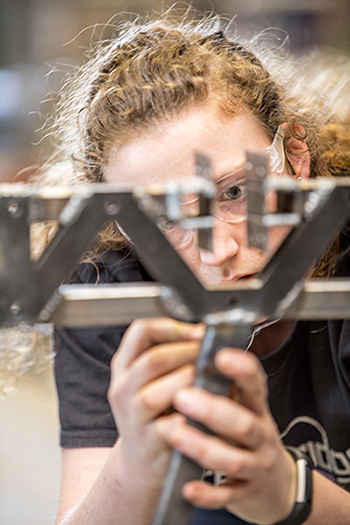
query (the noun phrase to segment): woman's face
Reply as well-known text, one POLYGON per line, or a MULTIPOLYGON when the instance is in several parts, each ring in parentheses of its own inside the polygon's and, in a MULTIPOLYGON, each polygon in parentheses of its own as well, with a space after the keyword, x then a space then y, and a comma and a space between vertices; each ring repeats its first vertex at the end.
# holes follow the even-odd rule
MULTIPOLYGON (((256 118, 247 113, 240 113, 231 117, 222 116, 210 105, 199 108, 194 108, 162 123, 155 129, 145 131, 124 147, 111 148, 108 164, 104 168, 106 180, 111 183, 142 184, 157 183, 172 179, 180 181, 194 175, 195 152, 201 152, 211 158, 212 177, 215 182, 245 164, 247 150, 265 153, 271 141, 256 118)), ((213 237, 213 252, 199 249, 194 242, 178 248, 179 253, 201 282, 208 284, 226 283, 253 276, 262 270, 266 263, 268 256, 261 251, 247 246, 246 220, 232 223, 214 218, 213 237)), ((269 235, 269 253, 274 252, 285 238, 287 231, 285 227, 271 228, 269 235)))

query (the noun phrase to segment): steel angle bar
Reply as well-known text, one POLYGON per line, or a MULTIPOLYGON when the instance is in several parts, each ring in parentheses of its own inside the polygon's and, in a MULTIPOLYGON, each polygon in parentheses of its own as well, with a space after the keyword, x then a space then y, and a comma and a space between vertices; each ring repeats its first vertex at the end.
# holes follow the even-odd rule
MULTIPOLYGON (((94 285, 85 284, 63 285, 59 287, 56 306, 52 311, 47 320, 59 326, 73 327, 78 326, 123 325, 130 324, 135 318, 149 318, 167 315, 173 316, 173 312, 169 309, 164 301, 164 294, 169 292, 165 287, 156 283, 122 283, 94 285)), ((350 318, 350 279, 333 278, 326 280, 313 279, 305 282, 297 302, 286 312, 285 318, 299 320, 312 320, 350 318)), ((230 311, 217 315, 217 319, 230 325, 230 311)))
POLYGON ((81 284, 71 285, 62 285, 58 290, 60 297, 58 305, 51 314, 50 321, 56 325, 69 327, 80 326, 94 326, 127 325, 137 318, 146 318, 170 315, 161 300, 161 288, 158 284, 141 282, 128 284, 124 283, 92 285, 81 284))
POLYGON ((304 320, 311 320, 350 319, 350 279, 336 278, 325 280, 314 279, 305 282, 303 290, 300 296, 300 300, 295 306, 294 310, 286 314, 286 318, 304 320))

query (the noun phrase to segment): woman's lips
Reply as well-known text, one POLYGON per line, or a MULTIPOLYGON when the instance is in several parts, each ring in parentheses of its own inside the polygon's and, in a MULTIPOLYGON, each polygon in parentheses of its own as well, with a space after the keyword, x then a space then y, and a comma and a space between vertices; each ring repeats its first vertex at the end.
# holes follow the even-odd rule
POLYGON ((233 283, 239 281, 244 281, 252 279, 256 277, 257 277, 258 273, 256 272, 257 273, 245 274, 237 274, 232 277, 228 279, 222 279, 220 282, 220 284, 226 284, 233 283))
POLYGON ((253 278, 257 276, 259 274, 255 273, 251 273, 253 274, 248 274, 240 275, 236 276, 235 278, 236 282, 238 280, 248 280, 253 278))

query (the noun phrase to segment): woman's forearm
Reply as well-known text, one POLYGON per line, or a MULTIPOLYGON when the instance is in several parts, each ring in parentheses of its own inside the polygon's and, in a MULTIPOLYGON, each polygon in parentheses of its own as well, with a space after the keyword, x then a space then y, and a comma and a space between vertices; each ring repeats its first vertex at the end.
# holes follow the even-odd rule
POLYGON ((350 523, 350 494, 318 472, 314 471, 313 474, 313 492, 312 511, 308 519, 306 520, 305 525, 345 525, 350 523))
POLYGON ((117 444, 112 451, 95 483, 83 498, 72 509, 60 508, 55 525, 146 525, 151 522, 161 485, 157 480, 157 476, 145 475, 134 473, 124 467, 121 458, 119 445, 117 444))

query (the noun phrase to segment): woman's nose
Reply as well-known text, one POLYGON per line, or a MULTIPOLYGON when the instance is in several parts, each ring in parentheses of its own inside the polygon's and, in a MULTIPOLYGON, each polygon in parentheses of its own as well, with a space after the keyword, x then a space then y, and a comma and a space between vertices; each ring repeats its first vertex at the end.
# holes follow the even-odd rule
POLYGON ((219 267, 236 255, 239 248, 239 245, 235 237, 235 226, 214 218, 213 237, 212 241, 213 247, 213 251, 211 251, 200 249, 200 256, 202 263, 211 266, 219 267))

